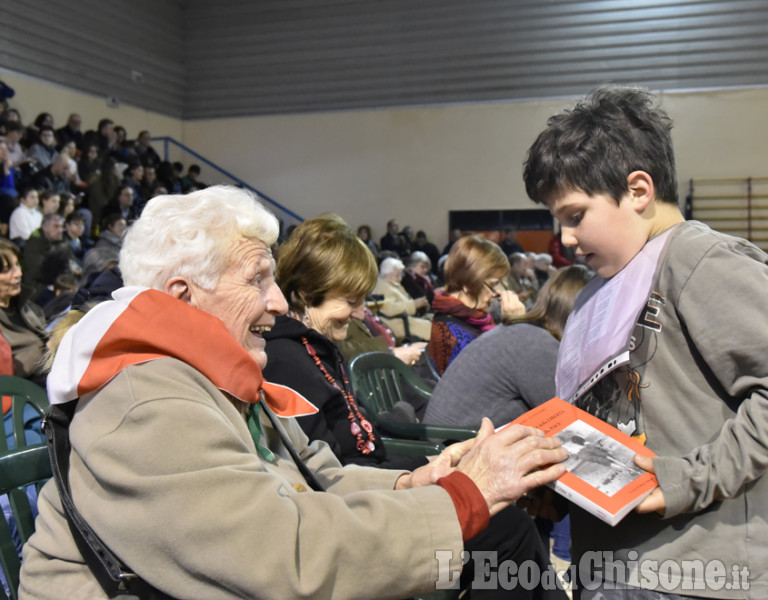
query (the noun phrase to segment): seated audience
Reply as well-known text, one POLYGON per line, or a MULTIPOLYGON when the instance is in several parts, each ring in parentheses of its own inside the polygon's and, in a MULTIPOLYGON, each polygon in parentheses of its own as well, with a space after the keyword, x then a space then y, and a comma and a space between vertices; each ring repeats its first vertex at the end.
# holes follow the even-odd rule
POLYGON ((20 142, 23 132, 23 128, 21 124, 17 122, 8 122, 6 125, 6 133, 5 140, 8 150, 8 157, 10 161, 10 166, 15 169, 24 163, 29 161, 20 142))
MULTIPOLYGON (((423 422, 451 426, 455 425, 478 427, 483 417, 487 417, 498 426, 508 423, 524 413, 556 396, 555 375, 559 344, 568 317, 573 308, 577 295, 593 275, 585 266, 572 266, 557 271, 542 288, 532 309, 524 315, 513 319, 509 325, 500 325, 483 334, 468 345, 448 367, 437 384, 432 397, 427 405, 423 422)), ((548 519, 537 518, 536 523, 548 548, 550 536, 554 539, 553 554, 560 560, 570 562, 570 526, 567 518, 555 523, 548 519)))
POLYGON ((123 186, 129 186, 133 191, 133 200, 135 204, 142 207, 146 200, 142 195, 142 183, 144 176, 144 168, 136 158, 132 158, 127 164, 128 165, 124 171, 122 183, 123 186))
POLYGON ((83 135, 84 135, 81 129, 82 120, 79 114, 73 113, 69 115, 66 125, 56 131, 56 138, 61 146, 64 146, 73 141, 78 149, 82 146, 83 135))
POLYGON ((180 182, 183 193, 187 193, 204 188, 207 185, 199 181, 201 170, 199 166, 195 164, 193 164, 188 167, 186 175, 182 178, 180 182))
POLYGON ((390 352, 405 363, 414 366, 421 356, 426 347, 426 342, 416 342, 398 346, 393 332, 381 319, 365 306, 362 320, 354 319, 350 321, 345 339, 335 342, 347 363, 358 355, 368 352, 390 352))
POLYGON ((555 269, 552 265, 552 257, 546 253, 540 253, 535 256, 534 261, 534 272, 540 289, 546 282, 552 273, 554 273, 555 269))
POLYGON ((371 230, 369 225, 363 224, 358 227, 357 232, 358 237, 364 242, 373 255, 378 261, 379 253, 379 248, 373 239, 372 236, 371 230))
POLYGON ((118 253, 122 245, 122 238, 127 226, 125 218, 119 213, 110 213, 103 219, 101 231, 94 247, 99 248, 105 247, 110 248, 118 253))
POLYGON ((117 163, 113 157, 106 157, 102 162, 100 172, 98 178, 92 181, 88 189, 88 207, 92 215, 92 223, 94 227, 101 225, 102 218, 107 214, 104 209, 109 202, 112 201, 120 186, 121 180, 117 170, 117 163))
POLYGON ((91 145, 96 145, 99 149, 99 156, 102 160, 111 154, 116 138, 114 131, 114 123, 111 119, 105 118, 98 122, 97 130, 89 130, 84 134, 82 142, 81 151, 85 150, 91 145))
POLYGON ((509 256, 514 253, 519 252, 523 252, 524 250, 521 244, 516 240, 517 230, 513 227, 507 227, 504 232, 504 239, 498 244, 506 256, 509 256))
POLYGON ((520 301, 524 303, 526 309, 530 309, 536 301, 538 290, 538 286, 534 284, 535 276, 528 267, 528 260, 526 254, 519 252, 509 255, 510 268, 510 272, 507 279, 509 289, 516 293, 520 301))
POLYGON ((58 213, 61 203, 61 197, 59 193, 52 190, 44 190, 39 195, 39 203, 38 208, 44 217, 49 214, 58 213))
POLYGON ((26 378, 34 378, 36 370, 45 350, 45 319, 42 309, 29 300, 29 292, 22 287, 22 274, 19 249, 9 241, 0 238, 0 332, 11 348, 15 375, 26 378))
POLYGON ((151 166, 156 167, 160 164, 161 160, 157 153, 151 145, 151 135, 149 131, 144 130, 139 133, 134 149, 136 154, 142 165, 146 168, 151 166))
POLYGON ((32 187, 28 187, 21 190, 19 198, 20 202, 19 206, 12 212, 9 224, 9 236, 11 240, 20 247, 22 247, 31 234, 40 227, 43 216, 40 210, 38 210, 39 202, 39 198, 38 191, 32 187))
POLYGON ((406 257, 410 254, 410 250, 404 237, 400 233, 400 229, 397 220, 391 219, 387 224, 387 232, 380 240, 380 251, 389 251, 400 257, 406 257))
POLYGON ((419 312, 428 312, 429 307, 434 298, 435 288, 430 276, 431 268, 431 262, 426 253, 417 250, 411 253, 408 259, 407 268, 403 273, 401 282, 403 287, 410 297, 416 299, 424 297, 427 299, 428 305, 422 308, 419 312))
POLYGON ((44 286, 41 280, 41 269, 45 256, 52 250, 64 250, 69 256, 69 246, 63 242, 63 218, 56 212, 43 216, 40 228, 33 233, 24 245, 22 262, 24 283, 32 289, 32 298, 36 298, 44 286))
POLYGON ((7 146, 5 142, 0 139, 0 235, 7 236, 10 217, 16 206, 16 201, 18 194, 15 182, 14 171, 11 166, 7 151, 7 146))
POLYGON ((455 243, 462 237, 462 233, 460 229, 451 229, 449 232, 449 240, 442 252, 441 256, 447 256, 455 243))
POLYGON ((90 186, 100 173, 101 165, 101 161, 99 158, 99 150, 98 146, 94 144, 90 144, 81 154, 78 164, 78 175, 81 181, 90 186))
POLYGON ((385 258, 379 268, 379 275, 373 293, 384 297, 379 304, 378 312, 382 319, 394 332, 398 341, 407 339, 411 341, 428 340, 431 332, 431 323, 429 319, 414 316, 421 309, 428 309, 429 304, 425 296, 415 299, 410 296, 401 283, 405 266, 398 258, 385 258))
MULTIPOLYGON (((316 413, 296 419, 310 439, 325 441, 344 464, 368 465, 383 468, 412 468, 427 463, 424 456, 389 456, 378 429, 362 414, 346 375, 346 366, 334 342, 343 341, 351 320, 363 318, 364 300, 376 280, 377 271, 374 259, 363 243, 339 217, 321 216, 302 223, 280 248, 277 259, 276 276, 289 303, 290 316, 279 317, 271 331, 265 333, 268 363, 263 373, 268 381, 288 386, 300 393, 320 410, 316 413), (340 262, 346 267, 342 270, 331 268, 340 262)), ((529 516, 513 506, 499 514, 487 531, 469 541, 468 547, 496 550, 500 559, 505 555, 519 561, 532 560, 542 569, 547 569, 548 555, 529 516)), ((472 590, 472 598, 533 598, 540 590, 472 590)))
POLYGON ((39 142, 43 129, 50 129, 53 134, 53 117, 49 113, 43 112, 38 114, 33 123, 26 128, 21 144, 26 148, 29 149, 34 145, 39 142))
POLYGON ((41 169, 47 167, 51 164, 58 154, 56 147, 56 142, 54 130, 49 126, 43 126, 37 135, 39 140, 27 148, 26 157, 36 162, 41 169))
POLYGON ((429 241, 425 232, 419 229, 416 234, 412 249, 424 252, 430 260, 431 268, 431 273, 436 277, 438 273, 437 270, 437 264, 440 257, 440 253, 436 245, 429 241))
POLYGON ((85 220, 81 213, 72 211, 65 219, 65 230, 63 234, 64 238, 70 246, 73 257, 77 260, 78 264, 82 265, 83 258, 86 250, 81 239, 85 231, 85 220))
POLYGON ((84 183, 80 178, 78 170, 78 163, 76 159, 78 151, 74 141, 70 141, 65 144, 60 146, 60 155, 66 155, 68 162, 68 171, 67 175, 71 189, 80 189, 87 188, 87 183, 84 183))
POLYGON ((128 183, 123 183, 117 189, 113 198, 103 209, 103 214, 109 215, 118 214, 125 220, 127 224, 131 224, 137 217, 137 213, 135 207, 135 200, 134 189, 132 185, 128 183))
MULTIPOLYGON (((566 452, 557 441, 520 426, 496 433, 487 421, 476 439, 454 446, 415 472, 342 466, 324 442, 309 442, 292 417, 316 410, 294 392, 264 382, 261 372, 267 361, 262 336, 288 308, 274 278, 270 247, 278 238, 278 221, 243 190, 218 187, 188 195, 154 198, 128 234, 120 265, 127 287, 116 292, 117 299, 97 305, 63 336, 48 378, 49 397, 54 406, 80 399, 69 430, 72 455, 69 480, 76 509, 102 540, 143 581, 166 597, 231 599, 261 597, 358 599, 368 597, 402 598, 434 592, 438 576, 436 550, 447 550, 447 569, 460 571, 465 542, 481 532, 498 533, 488 522, 526 492, 563 474, 566 452), (81 378, 82 360, 92 365, 98 377, 81 378)), ((48 599, 106 597, 70 532, 54 480, 41 489, 36 531, 24 548, 20 592, 22 598, 48 599)), ((369 281, 372 288, 376 264, 371 264, 369 281)))
POLYGON ((143 166, 143 176, 140 187, 140 194, 141 202, 137 202, 137 213, 140 214, 147 201, 156 195, 157 188, 161 187, 160 183, 157 179, 157 173, 154 164, 143 166))
POLYGON ((477 427, 485 416, 500 427, 556 395, 554 377, 560 338, 578 293, 591 277, 587 268, 579 266, 572 266, 558 271, 542 289, 537 302, 531 311, 484 333, 464 348, 443 374, 428 405, 424 421, 428 423, 477 427))
POLYGON ((453 245, 444 266, 445 291, 436 294, 432 306, 434 313, 428 351, 438 372, 442 374, 448 366, 470 342, 496 325, 491 314, 491 301, 497 301, 502 322, 526 312, 525 308, 514 292, 505 289, 502 283, 510 271, 509 261, 498 245, 480 236, 473 235, 461 238, 453 245))
POLYGON ((37 172, 32 178, 32 183, 38 190, 50 190, 58 194, 71 192, 69 157, 65 152, 57 155, 51 163, 43 169, 37 172))

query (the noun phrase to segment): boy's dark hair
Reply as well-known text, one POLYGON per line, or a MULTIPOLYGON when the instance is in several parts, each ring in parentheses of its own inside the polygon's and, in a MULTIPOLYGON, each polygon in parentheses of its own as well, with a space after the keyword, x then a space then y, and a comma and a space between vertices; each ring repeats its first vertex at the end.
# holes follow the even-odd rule
POLYGON ((643 171, 649 174, 654 183, 656 197, 661 201, 677 204, 678 199, 674 157, 671 139, 672 121, 664 111, 656 107, 657 98, 645 89, 610 85, 595 89, 582 101, 549 119, 546 127, 529 149, 523 175, 527 193, 533 201, 544 204, 551 198, 566 191, 579 190, 589 195, 606 194, 618 202, 628 191, 627 176, 634 171, 643 171))
POLYGON ((193 173, 197 175, 201 174, 201 169, 198 165, 194 164, 191 164, 188 169, 188 173, 193 173))

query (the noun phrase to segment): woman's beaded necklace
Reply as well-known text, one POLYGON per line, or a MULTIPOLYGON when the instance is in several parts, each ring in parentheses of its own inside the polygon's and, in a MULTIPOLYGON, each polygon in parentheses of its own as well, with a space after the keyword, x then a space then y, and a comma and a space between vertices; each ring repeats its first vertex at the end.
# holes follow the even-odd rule
POLYGON ((338 364, 342 375, 343 386, 339 384, 327 370, 320 360, 315 350, 304 335, 301 340, 310 356, 327 381, 340 392, 345 400, 349 412, 348 417, 350 424, 350 432, 357 440, 356 447, 358 451, 365 455, 372 453, 375 449, 375 436, 371 423, 363 416, 358 407, 342 364, 338 364))

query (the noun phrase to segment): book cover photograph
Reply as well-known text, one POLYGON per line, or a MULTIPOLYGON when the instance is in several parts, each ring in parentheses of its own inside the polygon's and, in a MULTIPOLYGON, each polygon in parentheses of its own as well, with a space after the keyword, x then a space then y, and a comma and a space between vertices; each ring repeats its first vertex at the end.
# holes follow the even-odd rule
POLYGON ((629 436, 601 420, 559 398, 554 398, 515 419, 512 423, 534 427, 543 431, 545 435, 559 437, 570 456, 564 463, 568 471, 550 486, 557 492, 587 511, 611 525, 615 525, 646 497, 658 485, 655 476, 636 466, 633 459, 635 454, 654 456, 653 452, 629 436))

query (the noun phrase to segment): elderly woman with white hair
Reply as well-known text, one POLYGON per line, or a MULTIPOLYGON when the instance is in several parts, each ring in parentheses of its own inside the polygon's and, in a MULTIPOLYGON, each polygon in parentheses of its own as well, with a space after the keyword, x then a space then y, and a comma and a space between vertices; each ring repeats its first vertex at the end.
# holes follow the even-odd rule
POLYGON ((267 364, 263 334, 288 307, 275 281, 271 246, 277 238, 278 222, 246 191, 217 185, 185 196, 158 196, 151 200, 125 237, 119 264, 127 287, 114 291, 114 299, 97 305, 64 335, 57 349, 47 383, 52 415, 72 414, 65 436, 72 447, 64 456, 70 477, 48 482, 41 491, 36 531, 24 548, 19 599, 108 598, 82 545, 76 542, 60 497, 69 485, 74 507, 106 547, 139 578, 122 580, 133 597, 242 599, 247 598, 401 598, 434 591, 438 575, 437 549, 443 550, 449 573, 460 571, 463 540, 487 527, 488 519, 528 491, 563 474, 561 462, 567 454, 558 443, 528 428, 515 427, 496 433, 486 421, 478 437, 448 450, 414 472, 341 466, 325 443, 310 443, 292 417, 316 410, 294 391, 262 381, 261 369, 267 364))
POLYGON ((425 297, 429 306, 434 299, 435 291, 435 287, 430 274, 432 264, 430 259, 425 252, 418 250, 411 253, 408 260, 406 269, 403 275, 401 283, 408 294, 414 299, 425 297))
POLYGON ((373 291, 373 295, 380 295, 384 297, 379 306, 379 315, 387 325, 394 333, 399 342, 407 338, 410 341, 428 340, 431 332, 431 320, 414 316, 420 308, 429 307, 426 297, 414 299, 407 292, 401 283, 405 267, 402 261, 396 258, 385 258, 379 266, 379 278, 373 291))

